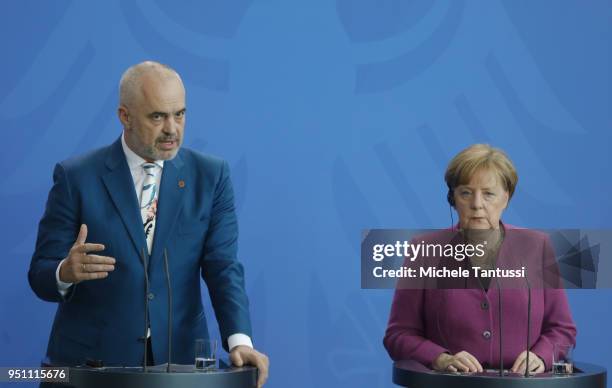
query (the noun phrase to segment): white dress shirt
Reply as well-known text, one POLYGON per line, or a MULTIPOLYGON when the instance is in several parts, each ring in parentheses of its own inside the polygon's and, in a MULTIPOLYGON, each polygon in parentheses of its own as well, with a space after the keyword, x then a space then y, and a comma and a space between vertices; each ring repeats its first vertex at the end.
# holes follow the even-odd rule
MULTIPOLYGON (((141 196, 145 178, 145 173, 142 166, 146 161, 129 148, 125 141, 123 133, 121 139, 122 146, 132 177, 138 200, 138 203, 140 203, 141 196)), ((239 345, 244 345, 253 348, 251 337, 242 333, 236 333, 228 336, 228 346, 230 350, 239 345)), ((56 271, 56 278, 58 291, 63 297, 67 294, 68 290, 73 284, 71 283, 62 282, 59 277, 60 268, 62 264, 66 259, 65 257, 59 264, 56 271)), ((153 161, 158 165, 163 173, 164 160, 153 161)), ((157 186, 160 187, 162 173, 158 173, 157 176, 157 186)), ((150 329, 147 335, 150 336, 150 329)))

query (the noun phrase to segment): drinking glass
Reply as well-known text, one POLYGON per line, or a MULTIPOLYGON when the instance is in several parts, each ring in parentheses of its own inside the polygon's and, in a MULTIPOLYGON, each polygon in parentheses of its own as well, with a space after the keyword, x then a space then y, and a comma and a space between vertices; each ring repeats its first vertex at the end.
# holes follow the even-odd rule
POLYGON ((212 370, 216 369, 216 360, 217 344, 217 340, 213 339, 195 339, 195 369, 200 370, 212 370))
POLYGON ((573 373, 573 345, 557 344, 553 344, 553 364, 552 368, 553 374, 560 375, 568 375, 573 373))

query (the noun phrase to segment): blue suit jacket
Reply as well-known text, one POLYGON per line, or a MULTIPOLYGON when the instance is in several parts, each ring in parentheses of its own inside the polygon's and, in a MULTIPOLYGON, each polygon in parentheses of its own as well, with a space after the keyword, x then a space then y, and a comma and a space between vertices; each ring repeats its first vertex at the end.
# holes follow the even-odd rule
MULTIPOLYGON (((119 139, 111 145, 57 164, 54 171, 54 181, 39 228, 37 241, 28 276, 32 289, 43 300, 59 303, 48 344, 47 361, 57 364, 80 364, 87 358, 101 359, 108 365, 140 365, 143 359, 144 309, 144 272, 140 255, 146 243, 132 177, 119 139), (105 244, 105 251, 99 254, 115 257, 115 269, 106 279, 85 281, 71 287, 64 299, 57 290, 55 271, 60 260, 67 256, 83 222, 88 226, 87 242, 105 244)), ((149 261, 150 300, 149 307, 153 354, 156 363, 167 362, 167 290, 164 268, 163 251, 167 248, 173 296, 173 362, 189 364, 194 361, 194 339, 209 337, 201 299, 200 274, 206 283, 220 328, 223 346, 227 349, 227 336, 237 333, 251 334, 248 300, 245 292, 243 267, 237 260, 237 221, 234 209, 233 194, 227 162, 183 148, 174 159, 165 162, 160 186, 156 227, 152 252, 149 261)))

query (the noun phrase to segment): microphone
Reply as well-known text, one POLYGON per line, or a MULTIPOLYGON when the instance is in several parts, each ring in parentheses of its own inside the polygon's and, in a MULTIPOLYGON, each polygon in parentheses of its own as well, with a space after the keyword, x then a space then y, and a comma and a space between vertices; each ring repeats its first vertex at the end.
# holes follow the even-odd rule
POLYGON ((167 249, 164 249, 164 261, 166 278, 167 282, 168 296, 168 356, 167 373, 171 372, 171 353, 172 347, 171 349, 172 343, 172 293, 169 268, 168 260, 167 249))
POLYGON ((148 350, 148 342, 149 318, 148 313, 149 305, 149 301, 148 297, 149 291, 148 266, 147 259, 144 248, 142 248, 141 253, 141 258, 143 265, 144 269, 145 289, 144 300, 145 298, 144 325, 144 334, 143 338, 144 345, 143 372, 148 372, 148 364, 147 360, 148 350))
POLYGON ((500 369, 499 374, 502 378, 504 374, 503 351, 502 328, 502 303, 501 290, 498 278, 494 277, 498 290, 498 296, 499 330, 499 343, 500 365, 500 369))

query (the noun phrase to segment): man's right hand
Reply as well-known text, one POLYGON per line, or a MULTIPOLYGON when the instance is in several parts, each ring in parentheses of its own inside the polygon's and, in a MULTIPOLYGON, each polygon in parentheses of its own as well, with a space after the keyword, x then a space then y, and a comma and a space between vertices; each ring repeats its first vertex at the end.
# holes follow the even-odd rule
POLYGON ((477 359, 472 355, 466 351, 461 351, 453 355, 446 353, 441 353, 433 363, 433 369, 438 371, 465 372, 482 372, 483 368, 477 359))
POLYGON ((111 257, 92 254, 87 254, 90 252, 98 252, 105 249, 104 245, 92 243, 85 243, 87 236, 87 226, 82 223, 79 233, 75 242, 70 250, 69 254, 60 267, 59 277, 62 282, 75 284, 85 280, 89 280, 106 278, 109 272, 114 270, 115 259, 111 257))

